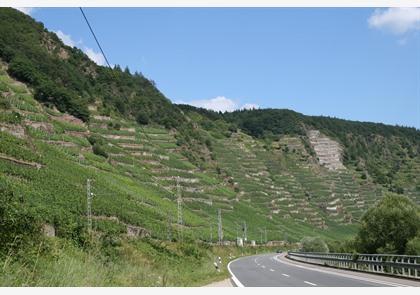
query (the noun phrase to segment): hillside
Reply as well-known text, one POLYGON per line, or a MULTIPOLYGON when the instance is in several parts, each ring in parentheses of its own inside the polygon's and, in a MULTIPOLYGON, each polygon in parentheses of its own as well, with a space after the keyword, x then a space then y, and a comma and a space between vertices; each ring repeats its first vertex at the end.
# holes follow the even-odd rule
POLYGON ((82 248, 89 242, 91 232, 96 239, 118 238, 124 241, 148 239, 170 243, 184 242, 218 245, 221 225, 223 245, 235 245, 237 237, 247 238, 247 244, 254 240, 257 245, 271 245, 297 242, 306 236, 321 236, 330 241, 339 240, 355 233, 359 218, 387 191, 401 192, 420 204, 420 131, 413 128, 348 121, 332 118, 306 116, 289 110, 247 110, 223 114, 183 105, 175 105, 162 95, 153 82, 140 74, 97 66, 78 49, 65 46, 58 38, 29 17, 13 9, 1 8, 0 13, 0 183, 4 204, 15 202, 19 210, 30 210, 37 220, 45 235, 71 241, 82 248))

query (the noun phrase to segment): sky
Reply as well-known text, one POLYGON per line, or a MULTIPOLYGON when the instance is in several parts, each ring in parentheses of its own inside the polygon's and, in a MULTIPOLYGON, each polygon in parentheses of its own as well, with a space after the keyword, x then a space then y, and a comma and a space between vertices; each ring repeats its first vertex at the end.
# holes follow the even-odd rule
POLYGON ((159 1, 143 5, 122 1, 109 6, 105 2, 83 1, 81 5, 76 0, 60 2, 60 7, 41 1, 14 1, 9 6, 22 5, 19 9, 43 24, 48 30, 56 33, 65 44, 78 47, 99 65, 107 66, 106 59, 111 66, 128 67, 131 73, 137 72, 154 81, 161 92, 174 103, 183 103, 224 112, 247 108, 265 108, 288 109, 310 116, 326 116, 355 121, 376 122, 386 124, 420 128, 420 8, 413 6, 414 1, 373 1, 370 6, 368 1, 363 1, 363 5, 357 6, 358 0, 351 1, 357 5, 338 6, 325 1, 315 5, 298 5, 299 1, 283 5, 264 5, 267 1, 242 1, 240 6, 234 1, 225 0, 223 5, 210 5, 208 1, 196 6, 200 1, 183 1, 178 7, 172 2, 159 1), (76 4, 81 6, 105 55, 102 54, 79 8, 76 4), (405 7, 392 6, 397 2, 405 7))

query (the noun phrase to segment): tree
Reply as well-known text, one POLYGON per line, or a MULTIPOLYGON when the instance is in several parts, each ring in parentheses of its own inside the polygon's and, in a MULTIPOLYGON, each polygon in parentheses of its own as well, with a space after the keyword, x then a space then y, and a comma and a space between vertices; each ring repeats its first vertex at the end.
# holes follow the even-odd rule
POLYGON ((38 82, 38 78, 36 70, 34 65, 27 59, 18 56, 14 58, 13 58, 9 64, 9 67, 8 72, 13 76, 21 81, 26 83, 35 84, 38 82))
POLYGON ((399 195, 394 193, 387 193, 387 195, 374 206, 369 209, 362 217, 357 236, 357 247, 359 252, 373 254, 379 253, 396 254, 404 254, 407 246, 408 241, 412 240, 415 236, 419 234, 420 228, 420 207, 407 197, 403 195, 399 195))
POLYGON ((408 241, 406 246, 405 255, 409 255, 418 256, 420 255, 420 236, 417 236, 412 239, 408 241))
POLYGON ((329 249, 327 245, 322 238, 318 237, 305 237, 300 241, 301 245, 299 250, 302 252, 310 252, 325 253, 329 253, 329 249))

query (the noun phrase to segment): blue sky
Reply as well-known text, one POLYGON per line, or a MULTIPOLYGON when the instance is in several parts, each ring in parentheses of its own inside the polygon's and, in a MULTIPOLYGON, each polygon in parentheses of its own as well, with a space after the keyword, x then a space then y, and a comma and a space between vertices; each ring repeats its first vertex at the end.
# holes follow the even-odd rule
MULTIPOLYGON (((110 64, 129 68, 131 72, 138 71, 154 81, 161 92, 174 103, 184 103, 224 111, 249 107, 290 109, 306 115, 321 115, 356 121, 365 121, 420 128, 420 65, 419 8, 375 7, 179 7, 93 7, 86 4, 83 9, 110 64)), ((78 7, 49 8, 44 5, 30 9, 21 9, 38 21, 42 22, 48 30, 56 32, 67 45, 79 47, 100 65, 107 65, 78 7)))

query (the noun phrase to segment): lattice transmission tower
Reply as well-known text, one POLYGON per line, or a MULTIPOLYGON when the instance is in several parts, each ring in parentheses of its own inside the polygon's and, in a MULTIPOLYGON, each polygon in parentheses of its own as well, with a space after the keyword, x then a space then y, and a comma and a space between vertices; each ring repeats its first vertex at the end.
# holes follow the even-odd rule
POLYGON ((180 242, 184 241, 183 240, 183 235, 182 231, 183 229, 182 210, 182 199, 180 187, 179 181, 179 177, 177 177, 177 184, 178 202, 178 237, 180 242))

